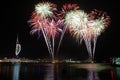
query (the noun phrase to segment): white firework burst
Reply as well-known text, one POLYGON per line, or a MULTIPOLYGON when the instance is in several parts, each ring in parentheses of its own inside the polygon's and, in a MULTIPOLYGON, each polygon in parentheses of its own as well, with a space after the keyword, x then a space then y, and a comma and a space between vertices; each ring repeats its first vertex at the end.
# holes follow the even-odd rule
POLYGON ((48 17, 52 16, 53 14, 53 10, 56 10, 54 9, 53 8, 49 3, 40 3, 36 5, 35 8, 36 13, 41 15, 41 16, 45 18, 48 17))
POLYGON ((80 27, 84 27, 84 26, 85 23, 88 19, 87 20, 88 16, 85 12, 81 10, 77 10, 73 11, 72 10, 68 12, 67 11, 65 18, 65 24, 64 22, 65 25, 73 28, 80 27))

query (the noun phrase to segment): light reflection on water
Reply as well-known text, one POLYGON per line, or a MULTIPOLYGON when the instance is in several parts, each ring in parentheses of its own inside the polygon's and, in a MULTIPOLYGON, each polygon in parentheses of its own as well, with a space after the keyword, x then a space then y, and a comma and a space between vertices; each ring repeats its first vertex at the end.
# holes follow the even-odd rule
POLYGON ((120 80, 120 67, 110 67, 109 65, 105 64, 59 64, 43 63, 18 63, 20 62, 12 63, 6 63, 2 62, 1 64, 0 62, 0 80, 120 80))
POLYGON ((16 62, 17 63, 13 63, 13 80, 19 80, 19 76, 20 68, 20 63, 16 62))
POLYGON ((46 70, 46 74, 44 80, 54 80, 54 64, 47 64, 46 67, 47 67, 46 70))
POLYGON ((86 80, 100 80, 98 74, 98 72, 90 70, 88 70, 88 79, 86 80))

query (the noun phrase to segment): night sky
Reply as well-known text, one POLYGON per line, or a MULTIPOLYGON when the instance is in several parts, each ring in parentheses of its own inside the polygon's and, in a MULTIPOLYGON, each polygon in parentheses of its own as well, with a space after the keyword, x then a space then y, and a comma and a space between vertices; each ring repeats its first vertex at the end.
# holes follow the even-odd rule
MULTIPOLYGON (((19 36, 19 40, 22 47, 22 49, 19 55, 19 57, 34 58, 47 58, 51 57, 48 52, 47 47, 45 43, 44 39, 41 35, 40 39, 37 38, 37 36, 34 36, 30 35, 30 28, 28 23, 26 22, 30 19, 31 13, 34 9, 34 5, 42 1, 40 0, 11 0, 1 2, 1 10, 0 10, 2 14, 0 19, 2 20, 0 28, 1 35, 0 36, 1 43, 0 44, 0 58, 7 57, 14 57, 15 55, 15 48, 16 38, 17 32, 19 36)), ((53 0, 49 1, 52 2, 58 5, 58 9, 63 5, 61 4, 70 3, 77 3, 80 7, 80 8, 86 12, 90 12, 93 9, 97 9, 101 10, 106 11, 111 18, 111 23, 109 27, 98 37, 98 42, 97 40, 96 48, 95 59, 106 59, 110 57, 119 56, 120 56, 120 50, 119 46, 120 40, 120 33, 119 29, 120 25, 119 19, 120 19, 119 13, 120 8, 117 6, 119 6, 116 1, 117 0, 53 0)), ((75 58, 73 59, 87 58, 88 56, 87 50, 85 44, 84 46, 84 42, 80 45, 77 43, 76 43, 74 39, 66 33, 63 39, 58 56, 61 58, 75 58)))

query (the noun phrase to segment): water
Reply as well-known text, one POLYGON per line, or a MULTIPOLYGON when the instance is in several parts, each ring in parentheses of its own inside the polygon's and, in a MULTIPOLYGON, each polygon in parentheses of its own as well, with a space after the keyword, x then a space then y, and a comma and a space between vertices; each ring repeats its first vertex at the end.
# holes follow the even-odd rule
POLYGON ((1 62, 0 65, 0 80, 120 80, 120 67, 111 67, 110 65, 106 64, 60 64, 44 63, 21 63, 17 62, 13 63, 5 62, 1 62))

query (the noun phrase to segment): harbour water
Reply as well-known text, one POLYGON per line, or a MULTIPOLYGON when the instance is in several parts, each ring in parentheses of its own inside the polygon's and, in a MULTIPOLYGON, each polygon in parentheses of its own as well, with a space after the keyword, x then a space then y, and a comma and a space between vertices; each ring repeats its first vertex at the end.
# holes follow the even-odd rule
POLYGON ((33 63, 17 62, 0 62, 0 80, 120 80, 120 67, 115 67, 108 64, 102 63, 87 63, 81 64, 83 63, 78 64, 68 63, 33 63))

